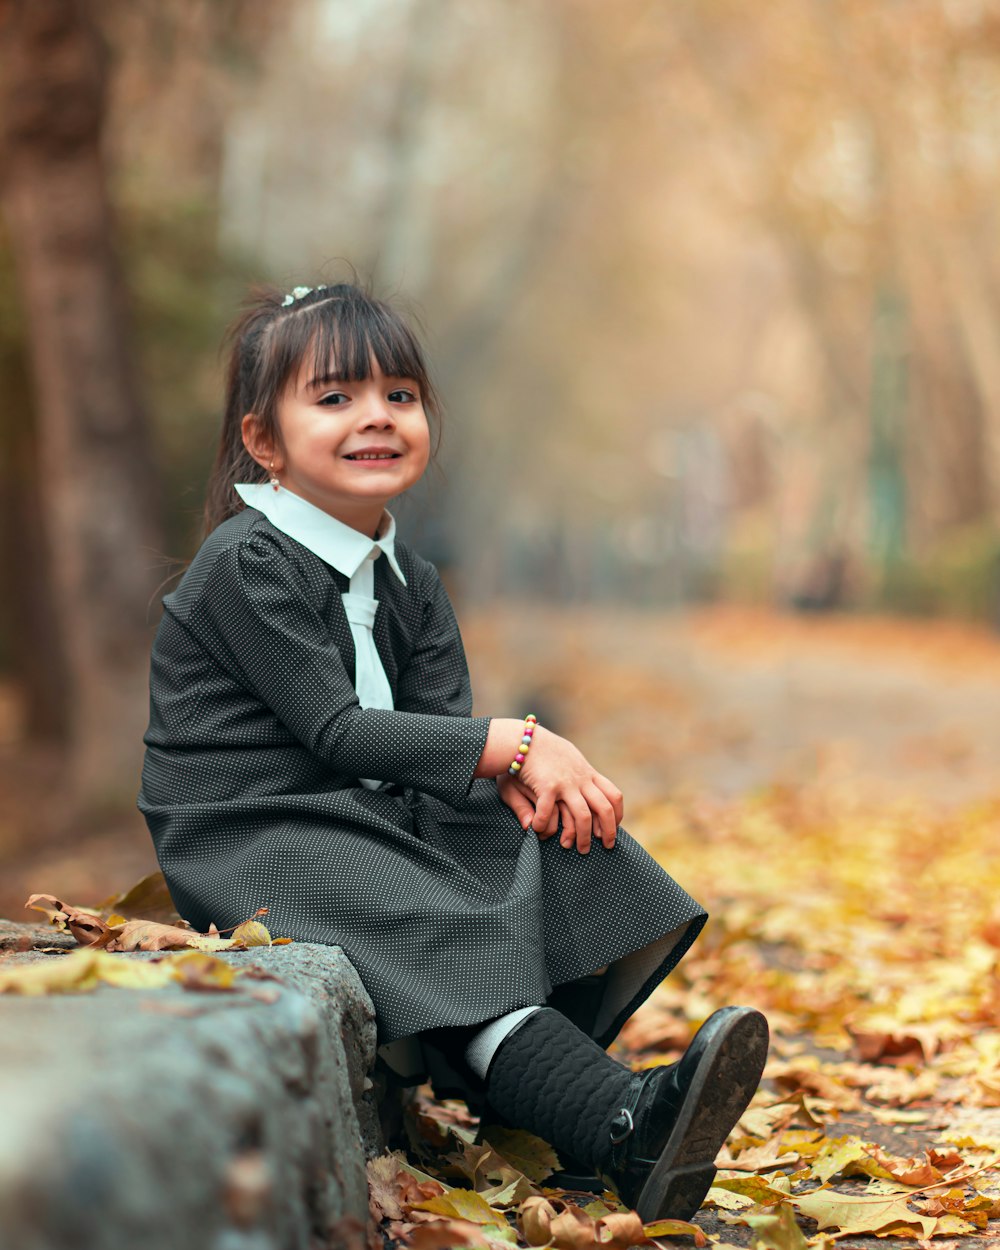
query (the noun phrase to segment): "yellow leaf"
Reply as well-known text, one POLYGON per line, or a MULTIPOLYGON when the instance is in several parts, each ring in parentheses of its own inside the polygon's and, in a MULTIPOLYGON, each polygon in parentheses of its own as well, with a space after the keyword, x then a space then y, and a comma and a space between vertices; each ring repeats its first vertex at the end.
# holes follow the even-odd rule
POLYGON ((71 951, 68 955, 54 956, 0 970, 0 993, 9 993, 29 996, 88 991, 98 984, 97 964, 102 952, 96 950, 83 949, 71 951))
POLYGON ((752 1250, 808 1250, 808 1242, 795 1220, 793 1211, 788 1205, 780 1206, 774 1213, 744 1215, 744 1219, 753 1231, 751 1246, 752 1250))
POLYGON ((232 939, 234 943, 244 945, 248 947, 257 946, 266 946, 272 944, 271 936, 267 928, 259 922, 254 920, 246 920, 236 927, 232 933, 232 939))
POLYGON ((504 1223, 504 1218, 501 1212, 495 1211, 480 1194, 472 1190, 450 1189, 446 1193, 416 1204, 416 1209, 427 1211, 447 1217, 460 1219, 483 1225, 504 1223))
POLYGON ((771 1185, 760 1176, 752 1175, 727 1179, 716 1178, 711 1188, 726 1190, 743 1196, 762 1206, 770 1206, 782 1201, 787 1197, 787 1193, 771 1185))
POLYGON ((672 1219, 664 1219, 645 1225, 643 1231, 646 1238, 673 1237, 692 1237, 696 1247, 700 1248, 708 1245, 708 1240, 703 1230, 698 1226, 687 1221, 672 1219))
POLYGON ((168 983, 171 977, 145 961, 119 959, 107 952, 92 948, 82 948, 57 958, 34 961, 0 972, 0 992, 33 996, 90 991, 102 981, 125 988, 154 988, 168 983))
POLYGON ((753 1199, 737 1193, 721 1188, 716 1184, 710 1188, 704 1201, 708 1205, 713 1205, 723 1210, 735 1212, 741 1212, 756 1205, 753 1199))
POLYGON ((876 1233, 891 1226, 916 1229, 921 1237, 931 1237, 936 1223, 935 1219, 921 1215, 909 1208, 905 1197, 870 1198, 838 1194, 828 1190, 816 1190, 804 1195, 793 1196, 790 1200, 799 1212, 816 1221, 819 1229, 835 1228, 844 1233, 876 1233))
POLYGON ((491 1125, 483 1136, 501 1157, 533 1182, 538 1183, 546 1179, 555 1171, 560 1169, 561 1164, 555 1152, 548 1143, 524 1130, 491 1125))
POLYGON ((838 1138, 829 1139, 811 1164, 811 1174, 825 1184, 831 1177, 852 1166, 870 1176, 882 1179, 892 1179, 892 1173, 876 1161, 872 1156, 872 1152, 875 1148, 858 1137, 845 1136, 838 1138))
POLYGON ((186 988, 196 990, 225 991, 231 989, 239 973, 238 967, 200 950, 191 950, 176 954, 157 962, 167 964, 171 970, 174 978, 186 988))

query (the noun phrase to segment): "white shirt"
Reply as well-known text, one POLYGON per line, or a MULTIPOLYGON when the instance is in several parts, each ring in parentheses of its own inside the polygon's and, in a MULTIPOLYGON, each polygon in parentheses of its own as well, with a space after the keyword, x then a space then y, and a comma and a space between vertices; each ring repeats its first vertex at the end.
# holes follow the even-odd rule
MULTIPOLYGON (((350 579, 350 588, 342 597, 355 648, 355 687, 361 707, 393 710, 392 692, 374 642, 373 628, 378 602, 374 597, 374 563, 384 553, 391 569, 405 586, 406 580, 394 554, 395 520, 386 509, 378 529, 382 531, 376 540, 350 527, 284 487, 275 491, 270 483, 239 483, 233 487, 245 503, 263 513, 274 526, 306 547, 350 579)), ((359 778, 361 784, 373 790, 383 783, 373 779, 359 778)))

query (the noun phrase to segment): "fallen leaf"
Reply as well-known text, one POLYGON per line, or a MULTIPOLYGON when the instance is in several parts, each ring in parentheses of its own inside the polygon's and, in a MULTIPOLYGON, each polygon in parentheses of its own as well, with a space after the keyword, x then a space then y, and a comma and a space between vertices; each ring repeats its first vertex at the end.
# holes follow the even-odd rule
POLYGON ((170 961, 170 966, 177 981, 185 988, 200 991, 228 991, 233 989, 240 970, 234 965, 200 950, 189 950, 175 955, 170 961))
POLYGON ((783 1145, 781 1139, 776 1138, 760 1146, 752 1146, 740 1151, 736 1157, 726 1157, 726 1151, 721 1153, 717 1162, 720 1166, 739 1171, 767 1171, 795 1165, 799 1158, 798 1153, 789 1149, 783 1145))
POLYGON ((854 1043, 855 1051, 861 1061, 887 1064, 927 1062, 951 1042, 955 1031, 946 1020, 930 1024, 902 1024, 891 1018, 881 1016, 866 1019, 859 1022, 848 1021, 845 1026, 854 1043))
POLYGON ((378 1223, 383 1219, 402 1220, 407 1208, 417 1197, 421 1202, 444 1193, 444 1186, 428 1177, 422 1182, 417 1180, 400 1152, 390 1152, 369 1160, 367 1164, 367 1173, 369 1189, 369 1205, 374 1221, 378 1223))
POLYGON ((105 946, 110 938, 109 927, 93 910, 66 903, 52 895, 44 894, 32 894, 25 903, 25 907, 43 912, 54 926, 61 931, 68 930, 82 946, 105 946))
POLYGON ((820 1230, 834 1228, 845 1234, 880 1233, 890 1229, 897 1236, 901 1230, 909 1230, 906 1235, 932 1236, 937 1232, 972 1231, 972 1226, 966 1223, 963 1229, 956 1229, 951 1222, 956 1217, 947 1217, 949 1225, 939 1228, 940 1219, 922 1215, 908 1206, 906 1197, 873 1198, 840 1194, 827 1190, 817 1190, 808 1194, 795 1196, 790 1199, 798 1211, 816 1221, 820 1230))
POLYGON ((875 1178, 892 1179, 892 1173, 874 1158, 875 1146, 855 1136, 844 1136, 827 1140, 823 1148, 810 1163, 810 1175, 824 1184, 837 1174, 850 1174, 849 1169, 875 1178))
POLYGON ((530 1246, 542 1246, 549 1243, 551 1224, 556 1215, 556 1208, 544 1197, 533 1197, 523 1202, 518 1213, 518 1226, 524 1238, 530 1246))
POLYGON ((808 1250, 809 1244, 795 1220, 793 1210, 785 1204, 772 1213, 748 1214, 743 1218, 753 1231, 751 1242, 752 1250, 808 1250))
POLYGON ((173 924, 180 919, 175 908, 162 872, 156 871, 147 875, 126 890, 103 901, 97 909, 102 912, 117 912, 123 916, 139 915, 147 919, 173 924))
POLYGON ((693 1223, 677 1219, 664 1219, 645 1225, 643 1231, 647 1239, 663 1237, 693 1237, 695 1246, 699 1249, 708 1245, 708 1240, 703 1229, 693 1223))
POLYGON ((485 1250, 497 1244, 496 1240, 491 1241, 482 1227, 471 1222, 453 1219, 439 1219, 413 1226, 403 1237, 404 1244, 414 1250, 453 1250, 457 1247, 471 1247, 485 1250))
POLYGON ((712 1190, 725 1190, 740 1195, 761 1206, 770 1206, 783 1201, 787 1196, 787 1192, 768 1184, 765 1178, 755 1175, 730 1178, 716 1178, 712 1186, 712 1190))
POLYGON ((231 935, 234 942, 248 947, 273 945, 269 930, 260 922, 253 920, 247 920, 236 926, 231 935))
POLYGON ((546 1179, 562 1166, 553 1148, 545 1141, 524 1130, 491 1125, 484 1133, 485 1138, 498 1154, 518 1171, 537 1184, 546 1179))
POLYGON ((414 1205, 416 1209, 427 1211, 447 1217, 469 1221, 473 1223, 485 1225, 494 1224, 499 1225, 504 1223, 503 1214, 494 1210, 484 1198, 477 1192, 465 1189, 450 1189, 444 1193, 414 1205))
POLYGON ((192 930, 141 919, 134 919, 126 922, 115 934, 107 946, 107 950, 124 952, 139 950, 153 951, 164 950, 178 950, 191 948, 203 950, 219 950, 233 948, 234 939, 213 937, 199 934, 192 930))

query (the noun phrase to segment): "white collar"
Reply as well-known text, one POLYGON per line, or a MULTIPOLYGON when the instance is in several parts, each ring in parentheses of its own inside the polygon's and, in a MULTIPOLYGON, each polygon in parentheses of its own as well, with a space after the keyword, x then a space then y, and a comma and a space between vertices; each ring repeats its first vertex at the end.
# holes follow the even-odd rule
POLYGON ((394 553, 395 521, 387 509, 382 516, 389 519, 385 531, 375 541, 282 486, 277 492, 269 483, 237 483, 233 488, 244 502, 264 514, 273 526, 297 541, 347 577, 353 578, 368 557, 376 558, 380 552, 384 553, 391 567, 401 582, 406 586, 406 580, 394 553))

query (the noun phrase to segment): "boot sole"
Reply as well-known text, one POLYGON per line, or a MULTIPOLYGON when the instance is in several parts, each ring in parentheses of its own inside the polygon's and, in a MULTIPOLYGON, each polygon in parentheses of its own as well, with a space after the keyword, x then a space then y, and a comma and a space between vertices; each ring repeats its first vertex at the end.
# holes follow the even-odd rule
POLYGON ((760 1082, 768 1052, 769 1031, 764 1015, 749 1008, 721 1008, 702 1028, 706 1049, 693 1075, 682 1109, 665 1145, 633 1205, 645 1224, 664 1218, 688 1220, 698 1210, 715 1177, 714 1160, 749 1103, 760 1082))

